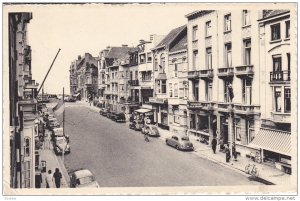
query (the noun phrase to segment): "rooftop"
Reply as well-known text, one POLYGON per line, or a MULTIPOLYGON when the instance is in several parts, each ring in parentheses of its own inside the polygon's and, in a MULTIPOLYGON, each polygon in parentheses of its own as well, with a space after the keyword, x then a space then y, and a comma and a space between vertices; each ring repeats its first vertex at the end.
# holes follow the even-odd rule
POLYGON ((162 41, 154 48, 157 48, 165 46, 170 45, 170 44, 181 32, 182 31, 185 29, 186 29, 187 26, 185 25, 178 27, 170 31, 167 36, 162 39, 162 41))

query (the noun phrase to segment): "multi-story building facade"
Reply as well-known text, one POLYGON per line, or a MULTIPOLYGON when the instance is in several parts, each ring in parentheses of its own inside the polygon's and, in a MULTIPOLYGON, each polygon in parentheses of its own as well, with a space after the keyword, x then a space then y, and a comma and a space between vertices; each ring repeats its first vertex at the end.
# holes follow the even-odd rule
POLYGON ((171 43, 168 55, 169 62, 167 79, 168 93, 168 101, 169 123, 170 131, 176 133, 176 132, 186 134, 187 126, 187 110, 188 88, 188 81, 187 77, 188 73, 187 45, 187 27, 185 26, 174 41, 171 43))
POLYGON ((70 82, 70 95, 72 96, 76 96, 80 99, 80 96, 77 96, 78 95, 81 93, 77 93, 78 89, 78 83, 77 66, 77 60, 76 60, 71 63, 69 73, 70 71, 70 78, 69 76, 70 82))
MULTIPOLYGON (((97 96, 98 90, 98 59, 97 57, 93 57, 90 53, 85 53, 85 57, 78 56, 78 59, 74 62, 72 62, 71 66, 71 70, 73 65, 77 69, 75 70, 74 68, 74 73, 70 72, 70 76, 74 76, 72 75, 76 74, 77 79, 73 79, 76 80, 76 87, 77 89, 76 94, 78 94, 79 93, 82 100, 92 100, 97 96)), ((70 93, 74 93, 74 91, 72 92, 70 93)))
POLYGON ((105 98, 106 80, 106 63, 105 56, 106 56, 108 52, 110 47, 107 47, 107 48, 103 50, 99 53, 98 68, 98 93, 99 103, 103 104, 102 105, 102 107, 105 107, 105 98))
POLYGON ((154 121, 159 126, 163 128, 169 129, 168 118, 168 95, 167 90, 168 92, 167 80, 169 61, 169 51, 174 41, 178 40, 178 36, 187 26, 181 26, 170 31, 159 43, 156 47, 152 49, 154 62, 153 64, 154 70, 153 68, 154 74, 154 97, 148 99, 152 106, 154 113, 154 121))
POLYGON ((38 133, 37 106, 37 101, 36 99, 38 86, 32 78, 31 67, 31 49, 27 42, 27 25, 32 18, 32 13, 9 13, 9 86, 10 108, 10 177, 11 175, 10 186, 13 188, 35 188, 35 175, 36 165, 39 154, 39 151, 35 149, 35 137, 38 133))
POLYGON ((291 94, 291 77, 293 77, 293 71, 290 69, 296 69, 291 60, 297 56, 291 48, 291 44, 295 43, 290 33, 291 24, 289 10, 265 10, 261 19, 258 21, 259 25, 259 43, 260 59, 259 57, 260 67, 260 87, 258 89, 260 99, 261 111, 261 130, 256 134, 252 144, 262 148, 264 153, 263 154, 266 160, 276 160, 275 167, 289 171, 291 168, 291 94))

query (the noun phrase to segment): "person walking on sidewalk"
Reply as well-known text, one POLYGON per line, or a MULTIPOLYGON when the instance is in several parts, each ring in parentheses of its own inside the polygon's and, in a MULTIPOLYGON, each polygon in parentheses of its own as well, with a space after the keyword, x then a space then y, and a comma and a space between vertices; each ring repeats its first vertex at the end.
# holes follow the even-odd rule
POLYGON ((237 161, 237 157, 236 146, 234 142, 233 141, 232 149, 232 153, 235 161, 237 161))
POLYGON ((55 170, 55 174, 54 172, 53 177, 55 181, 56 188, 60 188, 62 175, 57 167, 55 170))
POLYGON ((53 178, 52 171, 50 170, 48 170, 48 174, 46 176, 46 188, 53 188, 53 178))
POLYGON ((228 143, 225 147, 226 163, 227 161, 227 163, 230 162, 231 155, 229 146, 228 143))
POLYGON ((214 154, 216 154, 217 142, 216 138, 214 136, 211 143, 212 143, 212 149, 214 154))

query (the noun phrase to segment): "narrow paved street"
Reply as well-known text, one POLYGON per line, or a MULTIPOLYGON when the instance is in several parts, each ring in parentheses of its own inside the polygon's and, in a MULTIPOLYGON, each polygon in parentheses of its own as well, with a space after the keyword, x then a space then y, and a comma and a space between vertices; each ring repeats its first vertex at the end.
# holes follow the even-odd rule
MULTIPOLYGON (((149 143, 145 142, 141 132, 130 130, 127 124, 114 122, 100 115, 94 111, 77 103, 67 103, 65 115, 66 120, 65 125, 66 134, 70 135, 71 153, 65 156, 65 164, 68 171, 80 168, 86 168, 91 170, 94 174, 101 187, 117 187, 184 186, 200 186, 223 185, 248 185, 259 184, 234 171, 199 157, 192 152, 182 152, 165 145, 164 141, 158 138, 151 138, 149 143)), ((62 114, 57 118, 62 121, 62 114)))

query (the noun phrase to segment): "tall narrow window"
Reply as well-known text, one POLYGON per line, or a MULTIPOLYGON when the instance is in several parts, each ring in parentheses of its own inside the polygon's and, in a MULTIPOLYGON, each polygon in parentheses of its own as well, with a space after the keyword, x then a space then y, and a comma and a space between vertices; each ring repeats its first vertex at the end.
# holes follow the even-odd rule
POLYGON ((206 68, 208 69, 212 69, 212 52, 211 48, 207 48, 206 51, 206 68))
POLYGON ((156 57, 154 60, 154 70, 158 70, 158 59, 156 57))
POLYGON ((247 65, 251 65, 251 40, 249 39, 247 40, 245 40, 244 43, 244 64, 247 65))
POLYGON ((272 42, 274 40, 279 40, 281 38, 280 31, 280 23, 273 25, 271 25, 271 38, 272 42))
POLYGON ((145 63, 145 54, 141 54, 140 57, 140 63, 145 63))
POLYGON ((194 100, 197 101, 199 100, 199 83, 197 80, 194 84, 193 92, 194 96, 194 100))
POLYGON ((25 140, 25 148, 24 146, 25 153, 24 151, 25 157, 30 157, 31 153, 30 155, 30 149, 31 143, 30 142, 30 138, 26 137, 25 140))
POLYGON ((152 62, 152 53, 150 52, 148 53, 147 54, 147 62, 152 62))
POLYGON ((135 80, 138 80, 138 71, 135 71, 135 80))
POLYGON ((281 55, 276 55, 274 56, 273 57, 273 71, 275 72, 282 71, 282 64, 281 55))
POLYGON ((290 113, 291 111, 291 89, 286 87, 284 89, 284 101, 285 109, 285 113, 290 113))
POLYGON ((230 98, 228 89, 228 85, 233 83, 231 82, 233 81, 224 80, 224 91, 223 89, 224 93, 224 102, 230 102, 230 98))
POLYGON ((164 93, 165 95, 166 91, 166 80, 163 80, 161 81, 162 89, 161 93, 164 93))
POLYGON ((174 77, 177 78, 178 76, 178 64, 176 62, 174 65, 174 77))
POLYGON ((290 53, 287 53, 287 65, 288 63, 287 68, 288 66, 287 80, 290 81, 290 53))
POLYGON ((176 82, 174 85, 174 97, 178 97, 178 84, 176 82))
POLYGON ((254 122, 253 120, 246 120, 246 122, 248 130, 248 143, 252 142, 255 137, 254 122))
POLYGON ((243 82, 242 97, 243 104, 251 105, 252 101, 252 80, 250 79, 243 79, 242 82, 243 82))
POLYGON ((196 50, 197 51, 193 51, 193 68, 194 70, 197 69, 198 65, 198 51, 196 50))
POLYGON ((231 14, 227 14, 229 15, 225 15, 224 18, 224 25, 225 25, 224 29, 225 33, 227 31, 231 31, 231 14))
POLYGON ((286 26, 286 32, 285 36, 286 38, 290 38, 290 21, 287 21, 285 22, 286 26))
POLYGON ((232 56, 231 43, 227 43, 226 45, 225 43, 225 66, 227 67, 231 67, 232 65, 232 56))
POLYGON ((249 10, 243 10, 243 26, 246 26, 251 24, 250 18, 250 14, 249 10))
POLYGON ((212 99, 212 82, 211 81, 207 81, 205 84, 206 89, 205 87, 205 89, 206 101, 211 101, 212 99))
POLYGON ((159 73, 165 73, 165 58, 163 54, 161 55, 160 66, 159 73))
POLYGON ((276 113, 277 112, 281 112, 281 87, 275 87, 274 90, 275 108, 276 113))
POLYGON ((172 83, 169 83, 169 97, 173 97, 173 92, 172 83))
POLYGON ((192 35, 193 33, 192 37, 193 42, 194 41, 198 39, 198 26, 194 26, 193 29, 192 35))
POLYGON ((196 115, 194 114, 190 114, 190 129, 196 129, 196 115))
POLYGON ((212 36, 211 35, 211 21, 207 21, 209 22, 206 22, 206 37, 212 36))

